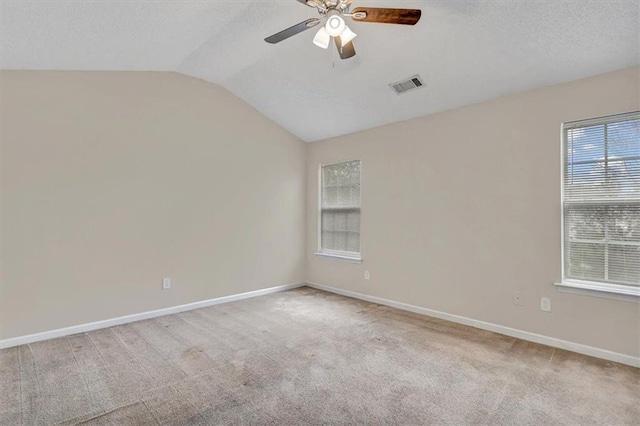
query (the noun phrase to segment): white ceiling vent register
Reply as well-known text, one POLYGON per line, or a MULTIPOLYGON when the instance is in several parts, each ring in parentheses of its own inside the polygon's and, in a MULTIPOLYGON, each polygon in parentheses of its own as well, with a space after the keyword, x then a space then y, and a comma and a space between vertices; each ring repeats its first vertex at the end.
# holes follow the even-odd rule
POLYGON ((402 94, 412 90, 424 87, 424 82, 419 75, 415 75, 407 79, 390 84, 390 87, 398 94, 402 94))

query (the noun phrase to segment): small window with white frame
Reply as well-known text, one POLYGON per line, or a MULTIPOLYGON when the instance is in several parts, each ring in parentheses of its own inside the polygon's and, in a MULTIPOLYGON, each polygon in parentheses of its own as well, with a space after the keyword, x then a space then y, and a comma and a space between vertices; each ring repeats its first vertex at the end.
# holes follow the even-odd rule
POLYGON ((623 294, 639 294, 640 280, 640 111, 595 119, 567 123, 563 124, 563 178, 562 197, 563 219, 563 283, 574 282, 575 286, 623 294))
POLYGON ((320 189, 319 246, 319 254, 357 260, 361 260, 360 231, 361 199, 361 160, 352 160, 320 166, 320 189))

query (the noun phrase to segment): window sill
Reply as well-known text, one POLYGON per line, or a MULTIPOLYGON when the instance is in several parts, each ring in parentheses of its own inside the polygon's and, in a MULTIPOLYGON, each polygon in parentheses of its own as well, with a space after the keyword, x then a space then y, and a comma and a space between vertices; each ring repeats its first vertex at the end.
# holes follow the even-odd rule
POLYGON ((331 258, 350 263, 362 263, 362 258, 360 257, 338 254, 320 252, 316 252, 315 255, 317 256, 331 258))
POLYGON ((586 281, 572 280, 569 280, 554 284, 560 292, 579 294, 618 300, 636 302, 640 302, 640 287, 625 285, 602 283, 586 281))

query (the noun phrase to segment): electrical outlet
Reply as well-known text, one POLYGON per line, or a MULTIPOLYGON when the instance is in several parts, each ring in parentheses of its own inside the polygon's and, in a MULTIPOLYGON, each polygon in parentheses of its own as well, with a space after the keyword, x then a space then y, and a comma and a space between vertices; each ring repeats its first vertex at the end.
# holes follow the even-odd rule
POLYGON ((164 277, 162 281, 162 289, 165 290, 171 288, 171 278, 168 277, 164 277))
POLYGON ((551 299, 547 297, 541 297, 541 302, 540 309, 543 311, 547 312, 551 312, 551 299))
POLYGON ((368 270, 364 271, 364 278, 365 280, 369 280, 370 278, 370 274, 368 270))
POLYGON ((517 306, 524 306, 524 294, 522 293, 515 293, 513 296, 513 304, 517 306))

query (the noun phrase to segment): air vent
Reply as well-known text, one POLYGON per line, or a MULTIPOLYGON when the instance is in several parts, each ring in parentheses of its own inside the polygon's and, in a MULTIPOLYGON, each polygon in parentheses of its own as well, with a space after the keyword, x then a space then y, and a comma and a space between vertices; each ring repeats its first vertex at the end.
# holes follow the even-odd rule
POLYGON ((406 79, 389 85, 397 94, 402 94, 407 92, 424 86, 424 82, 419 75, 415 75, 406 79))

